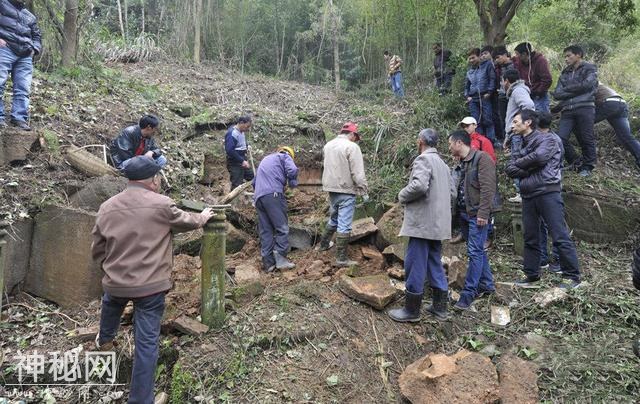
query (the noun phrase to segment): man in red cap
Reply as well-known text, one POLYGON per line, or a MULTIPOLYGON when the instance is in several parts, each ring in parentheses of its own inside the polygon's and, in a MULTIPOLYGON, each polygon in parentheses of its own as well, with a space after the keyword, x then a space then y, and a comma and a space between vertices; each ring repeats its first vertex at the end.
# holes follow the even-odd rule
POLYGON ((324 191, 329 192, 330 206, 330 217, 325 228, 318 250, 322 251, 327 250, 333 246, 331 240, 336 231, 336 266, 341 267, 354 265, 357 263, 348 259, 347 250, 355 208, 357 195, 361 195, 364 201, 368 201, 368 187, 365 175, 362 153, 357 143, 361 139, 356 123, 348 122, 343 125, 340 134, 326 144, 323 151, 324 155, 324 168, 322 182, 324 191))

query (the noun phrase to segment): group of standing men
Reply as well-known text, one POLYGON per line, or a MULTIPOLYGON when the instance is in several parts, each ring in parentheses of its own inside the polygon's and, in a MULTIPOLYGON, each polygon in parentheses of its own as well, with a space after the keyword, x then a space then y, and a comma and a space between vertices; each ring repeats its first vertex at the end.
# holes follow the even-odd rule
MULTIPOLYGON (((585 51, 578 45, 571 45, 563 50, 566 66, 561 73, 554 90, 550 91, 552 80, 548 62, 542 53, 534 50, 530 43, 524 42, 515 46, 513 58, 506 48, 486 46, 472 49, 468 52, 469 69, 465 80, 465 94, 471 115, 479 121, 482 133, 494 142, 494 146, 499 149, 512 144, 512 151, 520 146, 520 139, 516 139, 512 130, 509 107, 513 91, 510 87, 523 89, 529 94, 523 95, 520 90, 519 102, 532 103, 535 111, 561 113, 557 133, 562 140, 567 167, 578 171, 580 175, 586 177, 590 175, 597 162, 594 123, 607 119, 615 130, 619 143, 633 155, 640 169, 640 143, 632 136, 628 120, 628 110, 625 100, 613 90, 598 81, 596 66, 583 60, 585 51), (582 151, 581 157, 570 143, 570 133, 574 133, 582 151), (550 95, 557 101, 551 112, 550 95)), ((523 105, 519 103, 518 108, 522 109, 523 105)))
MULTIPOLYGON (((525 98, 532 103, 535 111, 560 113, 558 133, 563 143, 566 168, 576 170, 582 177, 588 177, 596 166, 597 160, 594 124, 606 119, 614 129, 617 140, 635 159, 636 164, 640 169, 640 142, 632 135, 628 117, 628 107, 623 97, 599 81, 596 65, 584 61, 584 51, 579 45, 571 45, 563 50, 566 66, 560 74, 555 89, 551 92, 552 77, 547 59, 528 42, 522 42, 514 48, 513 57, 505 46, 473 48, 466 53, 469 67, 465 75, 464 95, 470 114, 478 124, 478 131, 489 139, 498 150, 511 146, 512 150, 521 146, 520 139, 514 137, 511 127, 514 110, 509 111, 508 105, 513 90, 509 91, 509 87, 521 87, 528 92, 525 98), (573 132, 581 149, 581 156, 577 153, 570 141, 573 132), (557 102, 551 112, 551 96, 557 102)), ((455 70, 451 52, 438 43, 433 45, 434 57, 433 67, 436 87, 441 94, 450 92, 455 70)), ((385 51, 385 59, 388 64, 388 75, 396 96, 404 96, 400 69, 402 59, 385 51)), ((524 109, 521 103, 517 110, 524 109)))

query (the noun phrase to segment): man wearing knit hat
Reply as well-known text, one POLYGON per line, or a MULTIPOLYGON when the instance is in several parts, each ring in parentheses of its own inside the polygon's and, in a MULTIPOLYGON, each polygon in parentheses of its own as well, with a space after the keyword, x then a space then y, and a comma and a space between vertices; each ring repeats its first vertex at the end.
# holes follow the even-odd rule
POLYGON ((170 198, 159 194, 161 179, 158 173, 162 167, 150 157, 142 155, 132 158, 122 171, 129 181, 126 189, 103 203, 98 212, 93 233, 92 256, 101 266, 105 274, 102 281, 104 291, 102 305, 99 334, 96 338, 96 345, 99 350, 112 350, 123 310, 129 301, 133 301, 134 308, 135 348, 129 403, 152 403, 154 399, 154 378, 158 356, 160 325, 164 310, 165 295, 172 287, 171 275, 173 254, 172 249, 172 234, 201 228, 212 216, 212 211, 208 208, 197 214, 181 211, 170 198))
POLYGON ((336 267, 348 267, 357 263, 348 259, 347 250, 355 208, 357 195, 362 195, 364 202, 368 201, 368 187, 365 175, 362 153, 357 143, 361 139, 357 124, 348 122, 343 125, 340 134, 326 144, 323 150, 324 154, 323 174, 322 181, 324 191, 329 192, 330 206, 330 217, 325 228, 318 250, 322 251, 327 250, 333 246, 331 240, 336 231, 336 267))

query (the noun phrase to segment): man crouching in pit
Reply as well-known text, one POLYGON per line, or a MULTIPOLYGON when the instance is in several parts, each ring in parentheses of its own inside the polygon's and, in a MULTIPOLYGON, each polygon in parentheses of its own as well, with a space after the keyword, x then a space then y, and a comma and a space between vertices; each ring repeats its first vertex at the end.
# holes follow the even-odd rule
POLYGON ((451 238, 451 218, 450 169, 437 153, 438 133, 432 129, 423 129, 419 134, 417 142, 420 155, 414 161, 408 185, 401 190, 398 196, 399 202, 404 205, 404 216, 400 236, 408 236, 409 240, 404 263, 406 284, 405 304, 403 308, 391 310, 387 313, 393 320, 401 322, 418 322, 420 318, 420 311, 424 290, 425 277, 428 277, 433 296, 433 304, 426 309, 440 320, 446 320, 447 316, 448 283, 441 261, 441 252, 442 240, 451 238))
POLYGON ((194 230, 204 226, 214 213, 208 208, 198 215, 179 210, 170 198, 159 194, 161 178, 158 174, 161 167, 153 158, 143 155, 132 158, 122 171, 129 180, 127 188, 101 205, 97 215, 93 233, 92 255, 94 260, 100 264, 105 274, 102 281, 104 291, 101 310, 100 331, 96 338, 96 349, 107 351, 112 349, 123 311, 129 300, 134 302, 134 327, 135 351, 129 399, 129 403, 154 403, 154 380, 159 348, 160 327, 165 305, 165 295, 172 288, 171 274, 173 258, 172 233, 194 230))

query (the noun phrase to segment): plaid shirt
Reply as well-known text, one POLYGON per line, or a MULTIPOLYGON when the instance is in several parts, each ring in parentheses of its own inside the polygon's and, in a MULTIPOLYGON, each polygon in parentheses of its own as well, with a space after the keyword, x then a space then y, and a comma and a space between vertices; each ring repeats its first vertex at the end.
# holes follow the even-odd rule
POLYGON ((389 65, 388 72, 389 76, 401 71, 400 68, 403 62, 401 58, 397 55, 393 55, 389 61, 389 65))

